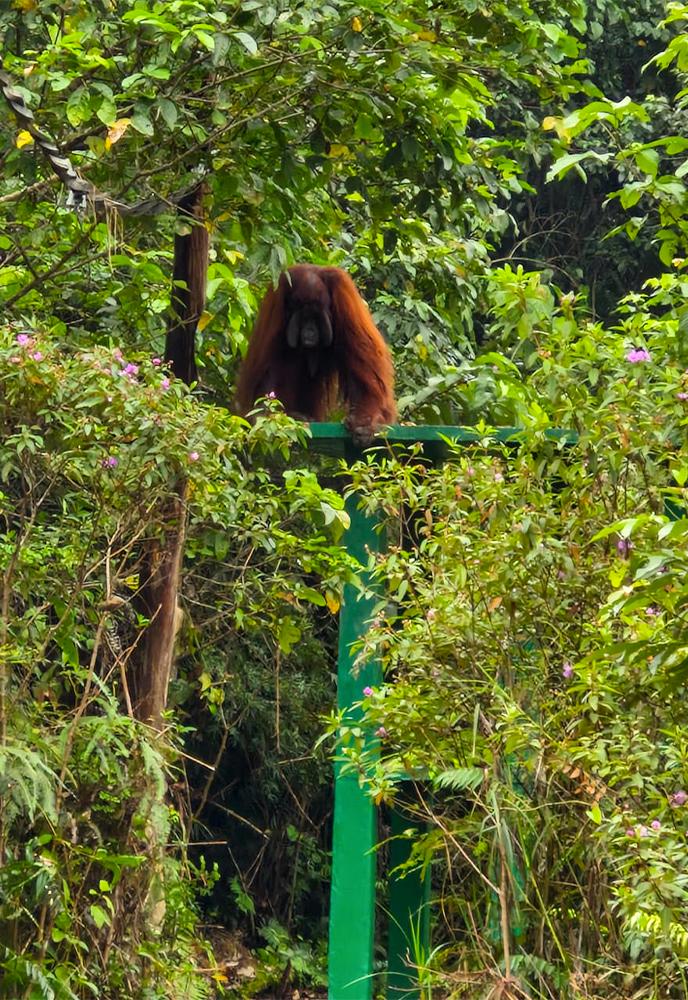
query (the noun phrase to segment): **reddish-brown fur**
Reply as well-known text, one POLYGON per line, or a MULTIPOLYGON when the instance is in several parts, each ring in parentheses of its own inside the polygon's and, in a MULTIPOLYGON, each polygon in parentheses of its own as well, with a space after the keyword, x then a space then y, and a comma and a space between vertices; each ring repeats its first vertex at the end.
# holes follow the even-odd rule
POLYGON ((248 412, 258 398, 274 392, 288 413, 301 419, 323 421, 341 398, 347 407, 346 425, 359 443, 368 443, 378 429, 396 420, 396 408, 393 392, 394 373, 389 350, 349 275, 339 268, 296 265, 280 277, 277 289, 270 289, 263 300, 239 378, 236 403, 242 412, 248 412), (286 337, 287 325, 294 308, 317 305, 319 310, 329 314, 333 332, 332 346, 317 348, 317 358, 306 359, 304 350, 289 347, 286 337))

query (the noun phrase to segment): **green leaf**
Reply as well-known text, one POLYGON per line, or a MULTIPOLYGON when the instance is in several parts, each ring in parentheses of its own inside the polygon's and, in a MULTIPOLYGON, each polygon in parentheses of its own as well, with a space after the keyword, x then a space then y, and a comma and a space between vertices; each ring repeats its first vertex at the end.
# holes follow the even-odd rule
POLYGON ((174 130, 178 117, 178 109, 176 104, 168 98, 164 97, 158 98, 158 105, 161 114, 166 124, 170 131, 174 130))
POLYGON ((562 179, 574 167, 583 180, 586 180, 586 174, 579 165, 585 161, 594 161, 600 163, 607 163, 612 157, 612 153, 606 153, 602 154, 591 150, 579 153, 567 153, 559 157, 552 165, 547 173, 546 178, 548 182, 554 179, 562 179))
POLYGON ((255 55, 258 51, 258 46, 256 40, 251 35, 244 31, 239 31, 234 33, 234 35, 244 46, 250 54, 255 55))
POLYGON ((600 825, 602 821, 602 813, 599 804, 595 803, 587 812, 588 817, 590 818, 595 825, 600 825))
POLYGON ((223 65, 230 47, 230 36, 223 32, 217 32, 214 36, 214 44, 212 62, 214 66, 218 66, 223 65))
POLYGON ((303 599, 317 606, 325 607, 326 603, 325 597, 318 591, 313 588, 300 586, 297 593, 299 599, 303 599))
POLYGON ((92 904, 89 909, 91 916, 98 929, 102 929, 104 926, 108 926, 110 922, 110 918, 106 911, 103 908, 96 904, 92 904))
POLYGON ((65 113, 70 124, 74 126, 78 126, 89 119, 91 115, 90 97, 88 92, 85 87, 81 86, 70 95, 65 109, 65 113))
POLYGON ((435 787, 460 791, 468 788, 474 790, 480 787, 485 778, 485 769, 477 767, 465 767, 463 768, 455 768, 444 770, 435 776, 433 783, 435 787))
POLYGON ((145 135, 150 137, 154 135, 154 127, 148 116, 148 111, 143 112, 139 110, 133 114, 131 121, 131 127, 141 134, 145 135))
POLYGON ((96 113, 99 120, 108 126, 112 125, 117 119, 117 107, 113 100, 105 98, 101 103, 96 113))
POLYGON ((300 640, 302 633, 300 628, 296 625, 291 617, 285 617, 280 621, 278 635, 278 642, 280 650, 284 655, 288 655, 291 651, 294 645, 300 640))
POLYGON ((656 177, 659 165, 659 155, 655 149, 643 149, 636 153, 634 157, 637 165, 641 170, 652 177, 656 177))
POLYGON ((194 29, 194 35, 209 52, 214 52, 215 46, 215 40, 214 35, 209 33, 206 31, 198 29, 194 29))

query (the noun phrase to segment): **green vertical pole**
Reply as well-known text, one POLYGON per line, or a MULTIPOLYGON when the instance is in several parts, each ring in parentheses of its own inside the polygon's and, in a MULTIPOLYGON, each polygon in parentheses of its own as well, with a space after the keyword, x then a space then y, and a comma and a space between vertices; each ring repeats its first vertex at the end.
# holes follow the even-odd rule
POLYGON ((428 961, 430 942, 430 872, 417 870, 400 873, 397 869, 407 861, 411 852, 413 841, 401 834, 410 829, 415 829, 419 835, 425 832, 426 824, 400 809, 395 808, 391 815, 390 867, 387 1000, 418 1000, 420 993, 417 970, 413 966, 423 966, 428 961))
MULTIPOLYGON (((335 762, 334 812, 329 937, 329 1000, 371 1000, 373 988, 373 953, 375 906, 377 811, 372 799, 360 788, 356 775, 342 774, 341 762, 335 762)), ((355 658, 350 647, 366 632, 376 598, 362 595, 356 587, 346 585, 340 615, 338 662, 338 706, 346 711, 353 702, 361 700, 364 687, 381 683, 381 669, 378 663, 368 661, 354 677, 351 671, 355 658)), ((346 504, 351 521, 345 541, 349 552, 365 565, 370 551, 379 551, 381 540, 375 530, 375 520, 357 509, 357 497, 350 497, 346 504)), ((363 573, 363 584, 370 583, 363 573)), ((355 717, 352 710, 346 716, 355 717)))

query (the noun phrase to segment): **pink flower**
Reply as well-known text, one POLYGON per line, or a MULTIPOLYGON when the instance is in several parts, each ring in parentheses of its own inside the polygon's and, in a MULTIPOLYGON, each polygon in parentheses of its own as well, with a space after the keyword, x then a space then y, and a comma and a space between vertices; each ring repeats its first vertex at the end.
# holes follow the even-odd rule
POLYGON ((373 691, 372 687, 368 686, 366 686, 363 690, 363 694, 365 697, 369 697, 373 695, 373 691))
POLYGON ((426 614, 426 621, 430 622, 434 621, 436 617, 436 611, 434 608, 430 608, 426 614))
POLYGON ((624 538, 620 538, 617 542, 616 546, 617 550, 622 557, 627 557, 633 547, 633 543, 628 539, 624 538))
POLYGON ((137 375, 139 370, 139 366, 133 363, 129 363, 123 368, 123 373, 128 376, 132 377, 137 375))
POLYGON ((118 459, 114 456, 109 456, 102 460, 101 465, 105 468, 113 469, 117 467, 118 463, 118 459))
POLYGON ((23 333, 16 336, 16 342, 19 346, 24 347, 28 346, 32 343, 32 339, 27 334, 23 333))
POLYGON ((160 366, 162 363, 161 359, 158 357, 156 357, 151 360, 152 365, 156 367, 160 366))
POLYGON ((651 824, 651 828, 655 831, 659 831, 661 828, 661 823, 658 819, 654 819, 651 824))
POLYGON ((679 807, 685 805, 688 800, 688 794, 683 790, 679 790, 671 795, 669 800, 671 805, 679 807))
POLYGON ((504 477, 502 473, 498 471, 497 470, 494 474, 494 478, 495 482, 500 482, 504 481, 504 477))
POLYGON ((475 476, 475 472, 476 472, 475 468, 473 466, 469 466, 466 471, 467 477, 471 477, 475 476))
POLYGON ((163 390, 167 390, 170 386, 171 382, 169 378, 168 377, 164 377, 161 381, 160 385, 163 390))
POLYGON ((662 613, 657 608, 649 606, 645 610, 645 614, 649 617, 657 617, 662 613))
POLYGON ((649 835, 649 831, 646 825, 641 825, 638 830, 638 835, 641 837, 646 837, 649 835))
POLYGON ((122 352, 119 348, 115 348, 112 352, 113 356, 116 360, 121 361, 123 358, 122 352))
POLYGON ((16 364, 21 363, 22 359, 21 357, 17 356, 12 356, 10 359, 11 363, 12 363, 16 364))
POLYGON ((675 395, 677 399, 683 401, 688 400, 688 392, 679 392, 675 395))
POLYGON ((562 676, 567 680, 571 678, 574 673, 574 669, 572 665, 568 660, 563 664, 562 671, 562 676))
POLYGON ((42 361, 44 356, 41 351, 36 351, 31 354, 31 358, 36 361, 38 362, 42 361))
POLYGON ((631 363, 647 362, 651 360, 651 356, 648 350, 644 348, 634 348, 627 353, 626 360, 631 363))
POLYGON ((196 451, 191 451, 188 456, 189 461, 192 462, 196 462, 199 460, 200 456, 198 452, 196 451))
POLYGON ((627 837, 635 837, 636 833, 634 828, 630 827, 632 828, 627 828, 625 832, 627 837))
POLYGON ((382 739, 384 739, 388 735, 387 731, 384 726, 380 726, 375 732, 375 735, 382 739))
POLYGON ((276 399, 276 393, 273 391, 271 391, 266 394, 266 398, 270 400, 272 400, 276 399))

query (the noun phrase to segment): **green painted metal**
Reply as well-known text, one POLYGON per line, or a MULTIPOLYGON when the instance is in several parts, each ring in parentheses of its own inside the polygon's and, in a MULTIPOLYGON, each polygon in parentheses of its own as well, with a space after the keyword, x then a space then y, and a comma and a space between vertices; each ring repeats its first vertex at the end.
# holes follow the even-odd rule
MULTIPOLYGON (((525 436, 533 435, 534 431, 513 427, 491 428, 479 430, 474 427, 463 427, 439 425, 392 425, 379 437, 375 439, 373 447, 384 449, 394 446, 408 447, 419 444, 424 455, 433 461, 443 461, 450 452, 451 444, 460 443, 468 444, 477 443, 493 444, 506 443, 516 443, 525 436)), ((361 456, 361 449, 352 444, 349 433, 342 423, 311 423, 310 428, 312 438, 308 445, 310 450, 336 457, 355 459, 361 456)), ((569 445, 577 442, 577 434, 571 430, 553 428, 543 431, 545 440, 569 445)))
POLYGON ((402 809, 393 809, 391 817, 389 908, 387 1000, 420 1000, 420 990, 417 973, 413 966, 423 967, 429 958, 430 938, 430 870, 424 873, 417 869, 406 872, 397 870, 409 859, 413 840, 401 835, 413 828, 419 835, 424 832, 427 826, 402 809))
MULTIPOLYGON (((377 809, 360 787, 356 776, 342 773, 342 762, 335 762, 335 789, 329 941, 329 1000, 371 1000, 373 989, 373 948, 374 942, 377 823, 377 809)), ((388 962, 388 1000, 413 1000, 419 996, 418 982, 408 964, 429 955, 430 935, 429 910, 429 876, 414 872, 400 878, 392 873, 390 884, 390 920, 388 962)), ((344 592, 340 617, 338 668, 338 706, 353 716, 352 704, 360 700, 364 686, 381 682, 380 664, 368 661, 355 677, 352 672, 355 657, 351 646, 365 634, 376 598, 347 585, 344 592)), ((393 425, 372 446, 383 451, 420 445, 423 456, 433 462, 442 462, 456 443, 489 445, 515 442, 531 432, 516 427, 479 430, 473 427, 393 425)), ((311 423, 308 450, 352 461, 359 459, 363 450, 353 444, 347 430, 339 423, 311 423)), ((351 522, 345 540, 348 551, 365 565, 369 552, 380 551, 383 541, 375 529, 375 522, 357 509, 355 496, 346 500, 351 522)), ((390 849, 392 870, 407 859, 410 842, 393 838, 390 849)), ((544 439, 567 446, 578 441, 575 432, 559 429, 544 430, 544 439)), ((409 826, 412 820, 395 811, 392 816, 392 836, 409 826)), ((374 754, 378 744, 371 734, 369 747, 374 754)), ((363 584, 370 583, 363 572, 363 584)))
MULTIPOLYGON (((342 774, 342 763, 335 760, 335 785, 329 937, 329 1000, 371 1000, 373 989, 373 946, 374 940, 377 825, 377 810, 372 800, 360 786, 356 775, 342 774)), ((354 718, 356 713, 348 707, 361 699, 364 686, 380 684, 381 668, 377 662, 367 662, 357 675, 352 673, 355 657, 352 646, 365 632, 375 604, 374 594, 364 594, 355 587, 346 586, 340 613, 338 669, 338 706, 354 718)), ((348 551, 362 563, 367 562, 368 552, 380 550, 382 540, 375 530, 375 521, 357 509, 355 496, 347 499, 347 508, 351 521, 345 540, 348 551)), ((375 752, 377 741, 370 735, 371 750, 375 752)), ((367 574, 363 573, 363 584, 368 585, 367 574)))

